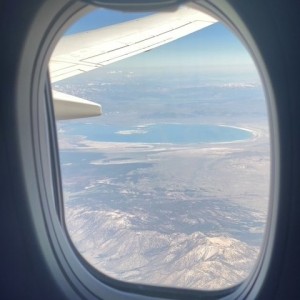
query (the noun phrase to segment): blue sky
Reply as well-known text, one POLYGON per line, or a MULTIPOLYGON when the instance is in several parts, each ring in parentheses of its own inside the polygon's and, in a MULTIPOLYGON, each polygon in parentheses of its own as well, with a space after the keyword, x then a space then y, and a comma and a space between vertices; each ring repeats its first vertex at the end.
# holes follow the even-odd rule
MULTIPOLYGON (((210 70, 220 72, 245 72, 255 73, 254 65, 250 56, 243 45, 234 34, 221 23, 217 23, 197 32, 155 49, 117 63, 119 66, 128 67, 128 66, 157 67, 200 67, 206 70, 210 70)), ((78 32, 95 29, 138 18, 144 17, 148 13, 136 13, 120 12, 103 9, 97 9, 82 18, 68 30, 66 34, 72 34, 78 32)))

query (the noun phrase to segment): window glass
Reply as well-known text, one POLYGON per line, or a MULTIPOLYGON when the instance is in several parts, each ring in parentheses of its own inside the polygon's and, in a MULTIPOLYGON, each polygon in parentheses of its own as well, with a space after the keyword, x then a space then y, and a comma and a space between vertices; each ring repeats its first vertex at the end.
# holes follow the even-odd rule
MULTIPOLYGON (((270 145, 267 108, 262 84, 252 58, 236 36, 219 21, 212 25, 166 44, 64 80, 53 80, 53 90, 102 104, 103 115, 96 117, 57 121, 66 224, 70 237, 80 253, 87 261, 101 272, 113 278, 129 282, 165 286, 202 289, 222 289, 241 282, 252 270, 260 251, 266 222, 269 193, 270 169, 270 145)), ((81 19, 67 32, 61 41, 79 32, 118 24, 131 20, 148 17, 149 13, 125 13, 101 9, 94 11, 81 19)), ((149 28, 140 31, 149 39, 148 33, 156 25, 149 22, 149 28)))

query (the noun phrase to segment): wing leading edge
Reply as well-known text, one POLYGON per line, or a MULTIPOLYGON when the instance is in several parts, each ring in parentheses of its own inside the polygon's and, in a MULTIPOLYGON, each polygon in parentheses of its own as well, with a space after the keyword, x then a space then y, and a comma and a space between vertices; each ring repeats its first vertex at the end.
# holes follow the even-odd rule
MULTIPOLYGON (((200 11, 194 5, 190 4, 179 7, 175 12, 162 12, 139 19, 95 30, 91 31, 63 37, 56 48, 49 63, 51 79, 53 83, 73 76, 81 74, 149 50, 170 42, 204 28, 218 21, 207 14, 200 11)), ((71 107, 72 103, 66 94, 56 97, 56 92, 54 95, 54 104, 57 109, 55 110, 57 119, 68 119, 73 118, 72 113, 69 117, 67 107, 71 107), (64 101, 65 98, 69 100, 63 105, 56 105, 55 102, 60 101, 64 101)), ((95 106, 95 111, 88 109, 89 115, 84 113, 82 117, 97 115, 101 114, 101 108, 95 106)), ((79 111, 75 117, 81 117, 79 111)), ((81 99, 83 105, 87 100, 81 99)), ((78 106, 79 98, 75 101, 78 106)))

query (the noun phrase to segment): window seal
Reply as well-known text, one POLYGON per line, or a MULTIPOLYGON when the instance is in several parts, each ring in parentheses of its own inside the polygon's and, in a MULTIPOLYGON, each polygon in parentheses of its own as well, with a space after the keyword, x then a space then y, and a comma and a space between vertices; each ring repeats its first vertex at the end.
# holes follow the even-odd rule
MULTIPOLYGON (((54 171, 53 176, 54 200, 57 213, 64 232, 66 236, 73 252, 86 271, 92 275, 97 281, 103 285, 107 285, 110 289, 112 288, 129 293, 129 296, 161 297, 176 299, 186 299, 187 297, 190 299, 216 299, 231 297, 238 298, 244 290, 252 274, 241 283, 231 288, 224 289, 219 291, 208 291, 166 287, 153 286, 141 284, 124 282, 116 279, 111 278, 105 275, 85 261, 73 244, 70 238, 66 227, 64 215, 64 208, 61 177, 59 165, 58 148, 53 108, 49 100, 52 98, 49 78, 49 74, 45 90, 45 94, 48 99, 46 102, 47 104, 47 118, 50 137, 51 153, 51 166, 54 171)), ((87 276, 84 274, 76 273, 69 259, 69 255, 63 248, 64 256, 73 272, 78 279, 88 290, 93 291, 94 296, 97 295, 97 290, 101 287, 96 287, 93 283, 90 288, 89 278, 81 279, 87 276)), ((211 11, 210 5, 204 5, 201 3, 201 9, 202 7, 211 11)), ((69 247, 67 251, 71 251, 69 247)), ((265 233, 267 236, 268 232, 265 233)))

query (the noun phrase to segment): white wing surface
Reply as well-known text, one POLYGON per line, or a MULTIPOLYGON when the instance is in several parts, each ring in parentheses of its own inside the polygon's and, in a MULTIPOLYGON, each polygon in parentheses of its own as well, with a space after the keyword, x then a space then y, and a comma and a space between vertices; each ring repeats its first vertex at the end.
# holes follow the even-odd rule
MULTIPOLYGON (((50 74, 52 82, 54 82, 87 72, 92 70, 141 53, 170 42, 206 27, 218 21, 217 20, 199 10, 191 4, 179 7, 176 11, 158 13, 139 19, 91 31, 63 37, 56 48, 52 56, 50 63, 50 74)), ((60 119, 69 119, 68 112, 66 111, 60 113, 60 119)), ((54 98, 54 101, 63 101, 64 97, 61 94, 59 98, 54 98)), ((98 116, 101 111, 101 107, 94 113, 98 116)), ((68 98, 68 105, 72 105, 68 98)), ((76 102, 78 105, 78 97, 76 102)))

